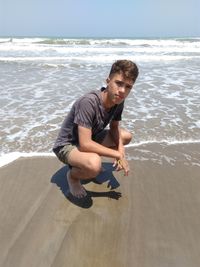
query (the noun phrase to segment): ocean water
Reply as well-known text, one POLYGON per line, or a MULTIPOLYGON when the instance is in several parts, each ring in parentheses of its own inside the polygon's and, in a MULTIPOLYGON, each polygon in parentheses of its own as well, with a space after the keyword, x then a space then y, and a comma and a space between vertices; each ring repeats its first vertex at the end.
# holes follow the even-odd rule
POLYGON ((0 159, 10 156, 15 157, 21 153, 46 153, 50 153, 57 134, 63 120, 75 100, 83 94, 91 90, 98 89, 104 85, 112 63, 118 59, 130 59, 137 63, 140 71, 139 77, 126 102, 123 118, 122 125, 131 131, 134 136, 131 146, 138 146, 142 144, 157 143, 171 144, 186 143, 200 143, 200 38, 158 39, 70 39, 64 38, 60 39, 50 38, 0 38, 0 123, 0 159))

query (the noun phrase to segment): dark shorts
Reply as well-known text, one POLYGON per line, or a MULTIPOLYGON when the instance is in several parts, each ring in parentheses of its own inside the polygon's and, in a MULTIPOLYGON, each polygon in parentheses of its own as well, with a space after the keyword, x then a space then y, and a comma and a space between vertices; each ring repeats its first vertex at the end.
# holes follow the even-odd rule
POLYGON ((53 150, 59 160, 64 163, 69 165, 70 166, 68 162, 68 158, 70 153, 73 149, 77 147, 76 145, 68 144, 67 144, 64 146, 58 147, 54 149, 53 150))
MULTIPOLYGON (((71 167, 68 161, 69 155, 71 151, 75 148, 77 148, 77 146, 72 144, 66 144, 66 145, 58 147, 54 149, 53 150, 59 160, 65 164, 68 164, 70 168, 71 167)), ((108 132, 107 128, 95 136, 95 138, 93 138, 93 140, 100 144, 102 143, 104 139, 108 132)))

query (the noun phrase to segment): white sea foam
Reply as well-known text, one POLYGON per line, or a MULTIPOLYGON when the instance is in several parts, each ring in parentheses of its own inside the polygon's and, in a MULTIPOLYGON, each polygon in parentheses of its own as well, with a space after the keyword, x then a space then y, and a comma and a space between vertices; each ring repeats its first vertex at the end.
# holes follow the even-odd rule
POLYGON ((200 140, 194 140, 188 139, 190 140, 168 140, 170 141, 166 140, 159 140, 161 141, 155 140, 143 141, 136 143, 132 143, 128 145, 126 145, 127 148, 132 147, 139 147, 144 145, 157 144, 165 144, 170 146, 171 145, 192 144, 200 144, 200 140))
MULTIPOLYGON (((20 158, 24 158, 41 157, 55 157, 55 154, 52 152, 53 153, 34 152, 27 153, 21 152, 10 152, 12 153, 3 154, 0 158, 0 167, 6 166, 7 165, 11 163, 20 158)), ((172 141, 161 140, 161 141, 154 140, 150 140, 148 141, 143 141, 136 143, 132 143, 128 145, 125 146, 128 148, 132 148, 132 147, 136 148, 137 147, 141 147, 145 145, 158 144, 164 144, 169 146, 173 145, 196 144, 200 144, 200 140, 184 140, 180 141, 176 140, 172 141)), ((140 149, 140 152, 149 153, 151 152, 149 151, 140 149)), ((161 155, 168 161, 170 160, 168 158, 167 160, 165 155, 161 155)), ((143 160, 145 160, 145 157, 144 159, 140 158, 138 159, 143 160)))
MULTIPOLYGON (((58 65, 54 63, 48 65, 52 67, 64 66, 68 65, 71 62, 84 62, 88 63, 90 62, 102 64, 103 63, 111 63, 116 60, 120 59, 124 59, 126 57, 123 55, 110 55, 102 56, 104 55, 94 56, 86 56, 82 57, 78 56, 72 56, 52 56, 51 57, 45 56, 19 57, 21 56, 15 57, 0 57, 0 62, 50 62, 54 62, 59 61, 58 65), (65 63, 63 62, 69 62, 68 64, 64 65, 61 63, 65 63)), ((173 55, 135 55, 131 54, 133 55, 126 55, 130 60, 134 60, 136 62, 164 61, 171 61, 190 60, 195 59, 199 60, 200 59, 200 55, 189 56, 173 55)))
POLYGON ((23 44, 27 43, 40 44, 47 44, 73 45, 77 44, 78 45, 89 45, 93 46, 98 44, 102 45, 103 44, 108 45, 115 44, 120 45, 124 44, 131 45, 138 45, 140 46, 146 44, 151 45, 155 45, 159 46, 163 45, 168 46, 185 45, 192 46, 199 45, 200 40, 199 36, 195 38, 182 38, 170 39, 172 38, 166 39, 150 39, 118 38, 112 38, 114 39, 108 38, 109 39, 103 38, 91 38, 87 39, 79 38, 46 38, 0 38, 0 41, 10 43, 19 43, 23 44))
POLYGON ((56 39, 34 38, 15 38, 6 40, 0 38, 0 60, 15 61, 15 58, 20 61, 36 61, 41 60, 45 61, 50 59, 54 60, 76 60, 98 62, 109 62, 118 57, 133 57, 137 60, 147 61, 152 60, 176 60, 189 59, 190 57, 199 59, 200 53, 200 38, 186 39, 157 39, 153 40, 147 39, 75 39, 56 39))
POLYGON ((152 40, 146 39, 87 39, 15 38, 0 38, 0 89, 1 93, 0 100, 0 141, 1 153, 7 154, 13 151, 26 151, 47 152, 51 150, 61 124, 75 100, 86 92, 99 88, 104 82, 109 72, 110 65, 117 59, 129 58, 139 65, 140 74, 126 102, 123 117, 122 126, 134 133, 135 146, 147 142, 161 142, 166 139, 169 144, 181 140, 199 140, 200 132, 199 112, 200 86, 200 38, 186 39, 156 39, 152 40))
POLYGON ((200 127, 200 120, 199 120, 195 122, 196 125, 199 129, 200 127))
POLYGON ((0 157, 0 167, 2 167, 11 163, 16 160, 20 158, 24 158, 37 157, 52 157, 56 156, 52 153, 40 153, 34 152, 30 153, 14 152, 10 152, 12 153, 5 154, 0 157))

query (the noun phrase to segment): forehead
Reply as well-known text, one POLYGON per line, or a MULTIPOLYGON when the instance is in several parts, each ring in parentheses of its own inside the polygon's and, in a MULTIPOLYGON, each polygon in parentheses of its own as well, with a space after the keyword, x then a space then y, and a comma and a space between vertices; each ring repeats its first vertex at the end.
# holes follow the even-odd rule
POLYGON ((133 86, 134 83, 132 79, 129 79, 125 77, 123 73, 117 73, 113 74, 110 78, 111 80, 116 81, 120 81, 130 86, 133 86))

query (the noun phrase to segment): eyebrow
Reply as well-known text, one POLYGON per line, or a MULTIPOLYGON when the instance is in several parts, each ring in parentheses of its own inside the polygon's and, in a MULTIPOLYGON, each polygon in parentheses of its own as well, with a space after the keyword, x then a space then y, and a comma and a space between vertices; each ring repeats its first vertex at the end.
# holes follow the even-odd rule
POLYGON ((132 88, 133 86, 133 84, 129 84, 124 82, 120 80, 116 80, 116 83, 123 85, 124 85, 129 88, 132 88))

